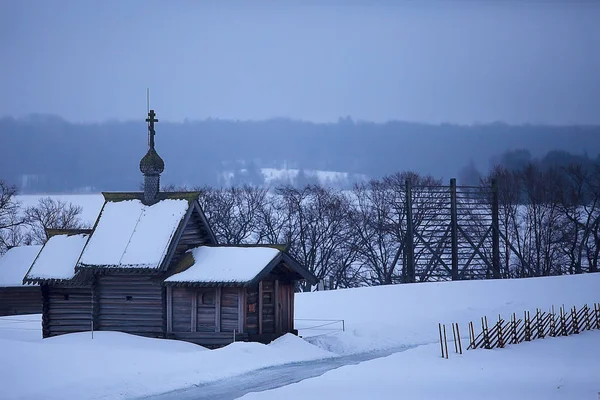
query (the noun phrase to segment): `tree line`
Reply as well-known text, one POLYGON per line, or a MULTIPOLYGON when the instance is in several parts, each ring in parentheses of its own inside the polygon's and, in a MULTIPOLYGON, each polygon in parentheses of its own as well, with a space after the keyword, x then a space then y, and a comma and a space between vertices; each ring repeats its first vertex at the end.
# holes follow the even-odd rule
MULTIPOLYGON (((199 192, 200 203, 220 243, 225 244, 289 244, 289 253, 332 288, 341 288, 451 279, 442 264, 449 258, 450 238, 442 234, 449 223, 449 188, 441 179, 412 172, 399 172, 381 178, 355 184, 352 189, 342 190, 311 184, 300 187, 286 185, 271 189, 246 185, 238 187, 218 188, 209 186, 189 187, 165 186, 166 191, 194 190, 199 192), (415 260, 415 272, 407 269, 409 258, 415 260)), ((475 186, 457 187, 459 221, 470 240, 473 256, 461 255, 459 262, 464 269, 458 279, 477 279, 491 276, 483 263, 475 259, 490 257, 490 240, 483 234, 489 232, 492 205, 490 188, 493 181, 497 187, 498 228, 500 237, 500 278, 513 278, 597 272, 600 247, 600 164, 595 163, 550 167, 533 162, 511 170, 499 164, 475 186)), ((12 246, 45 242, 47 228, 82 228, 81 207, 51 198, 42 198, 37 205, 22 209, 17 202, 15 188, 0 181, 0 253, 12 246)))
MULTIPOLYGON (((247 183, 259 186, 264 182, 263 168, 332 171, 378 177, 409 169, 425 175, 441 177, 460 176, 460 168, 469 160, 482 171, 487 171, 492 157, 510 149, 528 148, 535 157, 557 148, 579 154, 585 148, 594 159, 600 151, 600 127, 489 124, 479 125, 424 124, 396 121, 381 123, 362 122, 346 118, 334 123, 314 123, 284 119, 257 121, 239 121, 211 119, 181 123, 161 122, 157 124, 156 146, 158 152, 165 161, 166 171, 162 178, 165 183, 221 186, 224 177, 233 174, 237 185, 247 183)), ((147 127, 144 114, 134 122, 109 121, 95 124, 73 123, 54 116, 31 116, 27 118, 0 118, 0 140, 2 151, 0 170, 3 178, 18 185, 22 193, 56 193, 136 190, 139 179, 139 161, 147 149, 147 127)))

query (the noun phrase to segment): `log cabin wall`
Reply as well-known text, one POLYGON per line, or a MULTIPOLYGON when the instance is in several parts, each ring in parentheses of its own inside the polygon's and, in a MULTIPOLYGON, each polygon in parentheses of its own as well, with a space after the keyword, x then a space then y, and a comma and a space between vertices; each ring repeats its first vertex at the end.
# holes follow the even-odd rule
POLYGON ((286 333, 294 331, 294 303, 293 299, 294 293, 294 286, 292 281, 286 280, 279 280, 276 275, 270 275, 255 287, 251 287, 247 288, 246 297, 246 315, 245 317, 246 329, 252 340, 266 342, 286 333))
POLYGON ((168 333, 167 337, 188 341, 209 347, 218 347, 232 343, 235 337, 237 341, 248 341, 248 336, 244 331, 244 310, 243 305, 245 301, 244 289, 239 287, 195 288, 173 287, 167 290, 168 295, 167 302, 167 315, 170 315, 171 321, 167 320, 168 333))
POLYGON ((96 289, 97 303, 97 330, 113 330, 150 337, 164 337, 165 333, 164 298, 164 290, 160 283, 152 280, 150 276, 140 275, 113 274, 97 275, 96 289))
POLYGON ((217 316, 215 315, 217 290, 216 288, 203 288, 199 289, 193 288, 184 288, 176 287, 172 289, 172 332, 216 332, 216 322, 217 316))
POLYGON ((248 287, 246 293, 246 324, 245 328, 247 333, 251 335, 259 335, 259 305, 258 307, 259 299, 258 301, 259 286, 257 285, 252 287, 248 287))
POLYGON ((22 286, 18 287, 0 287, 0 316, 4 316, 26 314, 35 314, 42 313, 42 297, 40 286, 22 286))
POLYGON ((194 209, 183 231, 170 264, 169 265, 175 267, 183 255, 188 250, 210 242, 210 235, 203 226, 201 218, 198 212, 194 209))
POLYGON ((92 298, 91 287, 59 286, 55 286, 43 285, 42 289, 43 317, 42 323, 43 333, 43 337, 49 337, 64 334, 91 330, 92 316, 92 298))

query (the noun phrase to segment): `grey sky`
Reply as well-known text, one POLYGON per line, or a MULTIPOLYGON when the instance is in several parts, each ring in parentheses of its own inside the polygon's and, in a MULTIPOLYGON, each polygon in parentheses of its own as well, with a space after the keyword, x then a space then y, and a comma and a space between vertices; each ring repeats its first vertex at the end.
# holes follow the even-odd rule
POLYGON ((316 0, 308 2, 281 1, 179 2, 136 1, 0 1, 0 115, 20 116, 30 113, 54 113, 73 121, 144 118, 146 86, 151 88, 151 104, 164 120, 202 119, 208 117, 243 119, 286 117, 315 121, 334 121, 341 116, 377 121, 399 119, 412 121, 474 123, 500 120, 512 123, 600 123, 600 2, 590 1, 371 1, 316 0))

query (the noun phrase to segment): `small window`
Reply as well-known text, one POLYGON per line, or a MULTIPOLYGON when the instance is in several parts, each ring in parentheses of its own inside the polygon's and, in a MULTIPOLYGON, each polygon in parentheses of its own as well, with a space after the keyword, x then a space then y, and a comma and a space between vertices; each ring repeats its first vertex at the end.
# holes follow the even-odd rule
POLYGON ((69 294, 64 294, 64 300, 69 300, 69 294))
POLYGON ((201 294, 200 300, 202 305, 214 305, 214 294, 211 292, 201 294))
POLYGON ((126 296, 126 301, 132 301, 133 299, 133 297, 131 296, 126 296))
POLYGON ((268 305, 272 304, 272 296, 270 292, 263 292, 263 304, 268 304, 268 305))

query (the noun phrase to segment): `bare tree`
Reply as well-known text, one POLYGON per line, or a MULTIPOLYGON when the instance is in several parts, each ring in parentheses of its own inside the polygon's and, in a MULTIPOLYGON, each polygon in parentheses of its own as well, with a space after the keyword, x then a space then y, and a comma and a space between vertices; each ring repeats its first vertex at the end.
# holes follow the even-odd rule
POLYGON ((261 243, 263 239, 261 232, 261 213, 266 201, 267 189, 245 185, 241 187, 234 187, 223 189, 202 190, 201 204, 214 232, 220 243, 230 244, 261 243))
POLYGON ((44 243, 48 240, 47 229, 80 229, 86 227, 80 218, 82 207, 78 205, 49 197, 44 197, 39 200, 36 206, 27 207, 24 212, 25 223, 29 229, 27 234, 29 242, 40 244, 44 243))
POLYGON ((21 229, 23 222, 23 218, 19 213, 20 204, 16 198, 17 190, 15 186, 11 185, 0 179, 0 255, 4 253, 8 248, 22 244, 24 238, 21 229))
MULTIPOLYGON (((283 235, 291 244, 290 253, 318 278, 323 279, 328 276, 338 277, 339 283, 345 280, 340 278, 354 261, 355 248, 351 246, 351 230, 346 218, 349 212, 349 202, 340 192, 314 185, 309 185, 299 189, 291 186, 277 187, 277 193, 281 198, 283 205, 280 209, 285 214, 285 222, 283 226, 283 235)), ((309 290, 310 286, 304 285, 303 290, 309 290)))

